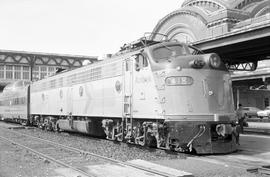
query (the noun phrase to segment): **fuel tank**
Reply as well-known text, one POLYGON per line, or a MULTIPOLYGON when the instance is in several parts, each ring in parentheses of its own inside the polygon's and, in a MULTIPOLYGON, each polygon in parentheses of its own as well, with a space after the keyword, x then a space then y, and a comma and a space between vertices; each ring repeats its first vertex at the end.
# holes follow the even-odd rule
POLYGON ((105 137, 105 134, 102 127, 101 121, 97 120, 89 120, 85 121, 77 120, 64 120, 62 119, 57 121, 58 128, 59 128, 64 131, 75 132, 92 135, 92 136, 105 137))

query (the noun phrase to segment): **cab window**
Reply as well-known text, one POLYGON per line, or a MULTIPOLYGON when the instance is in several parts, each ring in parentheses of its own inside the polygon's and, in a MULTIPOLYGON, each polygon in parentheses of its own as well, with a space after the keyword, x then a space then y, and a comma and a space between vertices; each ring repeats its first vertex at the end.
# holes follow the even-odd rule
POLYGON ((163 60, 165 61, 170 59, 173 58, 180 56, 187 55, 188 53, 183 45, 177 44, 178 45, 173 44, 175 45, 162 45, 154 49, 153 48, 152 55, 153 57, 157 63, 163 60))
POLYGON ((145 56, 144 56, 140 54, 138 54, 135 59, 135 69, 136 71, 140 71, 142 69, 147 67, 148 66, 148 62, 145 56))

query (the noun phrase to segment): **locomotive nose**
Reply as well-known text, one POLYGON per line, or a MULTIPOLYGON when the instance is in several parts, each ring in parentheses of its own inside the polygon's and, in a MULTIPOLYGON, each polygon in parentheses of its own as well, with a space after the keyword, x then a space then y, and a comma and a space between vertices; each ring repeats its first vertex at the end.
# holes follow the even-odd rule
POLYGON ((213 53, 212 54, 208 54, 203 56, 204 57, 198 57, 194 59, 189 62, 189 66, 195 69, 200 69, 204 67, 205 66, 211 69, 226 70, 225 68, 226 68, 221 59, 217 54, 213 53))

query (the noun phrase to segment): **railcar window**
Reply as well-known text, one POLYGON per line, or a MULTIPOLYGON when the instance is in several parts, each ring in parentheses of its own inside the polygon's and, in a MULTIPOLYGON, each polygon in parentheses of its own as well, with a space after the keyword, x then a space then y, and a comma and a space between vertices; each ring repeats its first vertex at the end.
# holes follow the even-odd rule
POLYGON ((157 48, 153 49, 152 53, 153 57, 157 63, 158 62, 161 60, 165 60, 163 59, 167 60, 173 57, 181 56, 182 55, 186 55, 187 53, 186 49, 181 45, 167 45, 169 46, 164 45, 162 46, 161 46, 157 48))

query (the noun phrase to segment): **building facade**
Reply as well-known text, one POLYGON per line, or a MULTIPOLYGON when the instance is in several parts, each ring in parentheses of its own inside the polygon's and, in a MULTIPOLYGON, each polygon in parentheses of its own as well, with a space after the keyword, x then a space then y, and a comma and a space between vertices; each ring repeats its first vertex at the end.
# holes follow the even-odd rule
MULTIPOLYGON (((171 39, 176 39, 180 41, 187 42, 194 42, 216 37, 241 28, 246 28, 253 24, 263 22, 270 19, 269 17, 270 9, 270 0, 186 0, 179 9, 172 12, 160 20, 153 30, 154 33, 160 33, 165 34, 171 39)), ((158 37, 154 35, 153 38, 158 37)))
MULTIPOLYGON (((179 8, 167 15, 158 22, 154 29, 152 39, 159 39, 160 35, 157 34, 159 33, 167 35, 170 40, 177 40, 183 42, 196 44, 202 42, 209 41, 233 34, 237 37, 236 33, 243 31, 247 31, 255 26, 266 24, 264 27, 270 25, 270 0, 185 0, 179 8)), ((270 85, 270 77, 267 73, 263 73, 261 76, 257 76, 255 80, 250 77, 246 78, 244 74, 233 78, 233 89, 235 100, 235 105, 241 103, 245 106, 253 106, 262 109, 269 105, 270 95, 267 85, 270 85), (260 87, 260 85, 264 85, 264 87, 260 87)), ((270 56, 264 56, 263 60, 270 59, 270 56)), ((230 58, 224 58, 228 61, 233 60, 230 58)), ((254 61, 260 60, 258 58, 254 58, 254 61)))
POLYGON ((260 109, 264 109, 269 106, 270 106, 270 73, 269 74, 270 66, 270 61, 268 60, 264 60, 259 63, 259 66, 257 70, 250 72, 238 72, 232 75, 233 85, 234 89, 233 87, 234 98, 235 103, 240 103, 245 106, 250 107, 257 107, 260 109))

